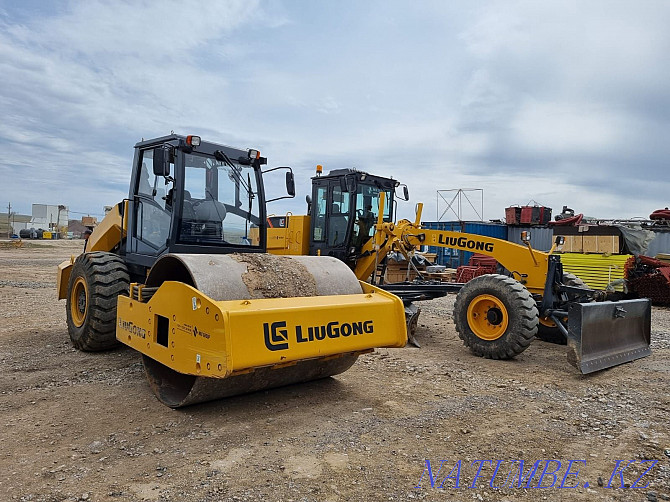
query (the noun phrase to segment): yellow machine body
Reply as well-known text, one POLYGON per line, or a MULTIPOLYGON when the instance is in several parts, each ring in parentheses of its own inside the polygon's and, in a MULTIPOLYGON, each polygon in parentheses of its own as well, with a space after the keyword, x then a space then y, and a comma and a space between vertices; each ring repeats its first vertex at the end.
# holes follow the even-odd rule
POLYGON ((370 253, 358 260, 354 271, 359 279, 370 277, 376 266, 389 251, 399 251, 407 256, 422 245, 434 246, 473 252, 493 257, 532 293, 543 294, 548 268, 549 253, 538 251, 526 246, 490 237, 466 233, 425 229, 407 220, 402 220, 395 224, 382 222, 382 232, 378 232, 363 246, 361 254, 370 253))
MULTIPOLYGON (((545 286, 548 267, 549 253, 541 252, 530 247, 503 240, 485 236, 456 232, 421 229, 421 233, 425 234, 425 240, 419 244, 431 246, 444 247, 465 251, 470 251, 493 257, 504 267, 511 272, 513 278, 517 279, 532 293, 542 294, 545 286)), ((413 225, 408 225, 404 230, 403 234, 411 234, 413 225)), ((407 239, 411 242, 411 238, 407 239)))
MULTIPOLYGON (((121 342, 141 352, 149 384, 163 404, 175 407, 337 375, 351 367, 359 355, 378 347, 401 347, 408 343, 403 301, 391 293, 359 281, 347 265, 333 257, 309 257, 309 217, 293 217, 281 233, 262 234, 267 226, 258 224, 266 218, 261 166, 268 161, 255 149, 244 150, 204 141, 198 136, 170 135, 136 143, 129 199, 116 205, 90 234, 83 254, 58 265, 57 296, 66 300, 67 331, 74 346, 85 351, 107 350, 121 342), (165 233, 154 243, 142 231, 154 218, 165 233), (165 181, 165 196, 158 196, 157 183, 165 181), (276 256, 265 252, 268 248, 277 253, 296 256, 276 256), (241 200, 249 200, 248 210, 241 208, 241 200), (207 193, 207 197, 190 196, 207 193)), ((286 193, 295 194, 291 168, 287 168, 286 193)))
MULTIPOLYGON (((174 281, 165 281, 149 301, 144 302, 124 296, 118 298, 116 335, 118 340, 179 373, 214 378, 223 378, 265 367, 281 368, 302 360, 331 357, 347 353, 361 353, 376 347, 403 347, 407 341, 403 304, 396 296, 362 282, 362 294, 347 295, 215 301, 189 285, 174 281)), ((138 284, 131 284, 131 291, 138 288, 138 284)))
POLYGON ((289 214, 283 219, 285 226, 267 227, 267 252, 277 255, 308 255, 310 242, 310 216, 304 215, 295 215, 289 214))
POLYGON ((127 212, 127 200, 114 206, 94 229, 88 240, 86 247, 86 252, 101 251, 109 251, 119 244, 126 235, 127 229, 127 219, 123 217, 127 212))
MULTIPOLYGON (((398 251, 407 257, 422 245, 441 247, 474 252, 493 257, 530 291, 537 294, 543 294, 545 286, 550 253, 541 252, 530 247, 491 237, 459 232, 433 230, 421 228, 420 221, 422 204, 419 204, 416 221, 400 220, 397 224, 377 220, 377 231, 363 246, 354 268, 354 272, 358 279, 363 281, 369 279, 378 264, 392 251, 398 251)), ((268 228, 268 252, 277 255, 308 255, 309 249, 310 215, 288 215, 285 227, 268 228)), ((383 205, 384 196, 382 192, 380 205, 383 205)))
MULTIPOLYGON (((86 252, 101 251, 108 252, 115 248, 125 238, 127 230, 127 220, 123 215, 127 214, 127 200, 114 206, 106 215, 103 219, 93 230, 86 244, 86 252)), ((74 260, 74 256, 69 260, 63 261, 58 265, 57 282, 57 292, 59 300, 67 298, 68 286, 74 260)))
POLYGON ((68 290, 68 286, 74 261, 74 257, 70 257, 72 259, 61 262, 58 266, 57 275, 57 291, 58 299, 61 300, 67 298, 68 290))

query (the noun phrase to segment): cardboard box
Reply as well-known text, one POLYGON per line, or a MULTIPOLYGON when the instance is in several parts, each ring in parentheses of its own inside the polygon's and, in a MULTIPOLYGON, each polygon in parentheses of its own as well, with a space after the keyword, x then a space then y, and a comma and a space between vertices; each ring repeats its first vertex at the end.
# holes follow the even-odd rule
POLYGON ((562 248, 562 252, 599 254, 619 254, 620 250, 620 240, 619 236, 609 235, 569 235, 565 237, 565 242, 562 248))
POLYGON ((610 254, 619 254, 619 236, 610 236, 598 235, 594 236, 590 235, 583 235, 583 253, 610 254))

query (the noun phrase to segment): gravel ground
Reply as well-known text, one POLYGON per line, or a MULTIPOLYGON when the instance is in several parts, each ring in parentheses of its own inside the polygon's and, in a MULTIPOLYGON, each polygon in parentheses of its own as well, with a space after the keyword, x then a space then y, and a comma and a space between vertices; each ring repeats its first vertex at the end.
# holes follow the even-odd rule
MULTIPOLYGON (((652 309, 652 356, 590 375, 581 375, 566 363, 565 348, 537 341, 512 361, 491 361, 472 356, 459 340, 452 321, 453 296, 423 303, 417 336, 422 348, 382 349, 361 357, 352 369, 337 377, 175 410, 168 409, 156 400, 146 382, 140 357, 127 347, 96 354, 75 351, 68 340, 63 302, 55 300, 55 267, 60 261, 80 252, 82 242, 55 242, 46 247, 0 248, 0 429, 0 499, 34 501, 187 501, 250 500, 321 501, 372 500, 500 501, 573 500, 651 501, 670 500, 670 400, 667 393, 670 370, 670 309, 652 309), (540 461, 530 484, 518 484, 519 461, 524 460, 524 472, 540 461), (560 462, 553 487, 537 488, 543 470, 554 471, 560 462), (617 462, 624 472, 613 475, 617 462), (481 464, 480 478, 472 482, 481 464), (639 483, 634 481, 650 467, 639 483)), ((552 474, 545 475, 541 486, 552 485, 552 474)))

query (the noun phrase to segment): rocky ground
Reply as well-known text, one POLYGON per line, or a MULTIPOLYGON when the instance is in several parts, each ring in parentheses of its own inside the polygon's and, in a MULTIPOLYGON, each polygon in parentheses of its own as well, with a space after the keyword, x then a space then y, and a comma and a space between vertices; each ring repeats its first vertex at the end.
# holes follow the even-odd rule
POLYGON ((44 501, 82 500, 99 501, 171 500, 176 501, 256 500, 317 501, 426 499, 442 501, 511 500, 670 500, 670 400, 667 393, 670 371, 670 309, 653 308, 651 357, 584 377, 566 363, 565 348, 537 341, 513 361, 489 361, 472 356, 456 336, 451 315, 453 297, 423 303, 417 336, 422 348, 383 349, 361 357, 350 371, 333 378, 171 411, 156 400, 146 382, 139 355, 124 347, 105 353, 82 353, 73 349, 67 335, 64 301, 55 300, 55 265, 81 250, 81 241, 63 241, 16 248, 7 244, 0 247, 0 500, 44 501), (525 474, 538 464, 530 483, 518 483, 520 460, 525 474))

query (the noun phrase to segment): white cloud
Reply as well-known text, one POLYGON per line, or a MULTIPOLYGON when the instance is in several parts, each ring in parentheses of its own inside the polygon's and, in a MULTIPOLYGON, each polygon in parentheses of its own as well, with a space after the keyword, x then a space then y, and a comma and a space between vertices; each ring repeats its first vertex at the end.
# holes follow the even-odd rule
POLYGON ((131 1, 104 2, 99 0, 70 3, 70 10, 57 17, 40 18, 30 26, 22 25, 9 26, 7 32, 15 39, 27 45, 38 46, 46 50, 88 58, 91 65, 122 55, 141 57, 148 61, 171 61, 175 59, 187 60, 197 53, 198 48, 209 42, 219 40, 224 34, 252 21, 252 14, 258 10, 258 2, 243 0, 192 2, 173 0, 135 2, 131 1))
MULTIPOLYGON (((480 7, 478 18, 471 26, 464 30, 460 37, 466 44, 469 51, 474 55, 481 58, 490 58, 497 57, 511 49, 516 50, 524 50, 529 47, 531 41, 529 35, 527 22, 523 13, 518 10, 502 8, 491 8, 490 3, 485 6, 480 7)), ((499 2, 497 7, 502 7, 499 2)))
POLYGON ((587 103, 561 103, 539 102, 534 99, 522 103, 510 126, 513 140, 518 147, 524 150, 545 155, 560 154, 572 154, 580 156, 584 154, 596 155, 600 152, 615 148, 621 139, 621 134, 625 129, 625 125, 619 116, 600 106, 594 106, 587 103))

